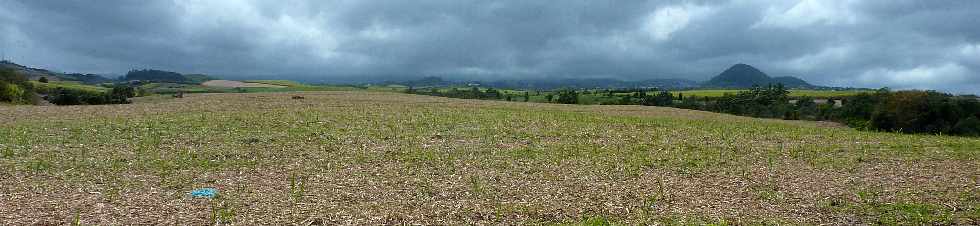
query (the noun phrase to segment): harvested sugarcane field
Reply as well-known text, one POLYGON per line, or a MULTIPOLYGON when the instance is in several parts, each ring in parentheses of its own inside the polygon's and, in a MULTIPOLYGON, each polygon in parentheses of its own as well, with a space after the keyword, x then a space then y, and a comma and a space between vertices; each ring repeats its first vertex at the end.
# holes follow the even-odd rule
POLYGON ((455 99, 383 92, 298 92, 290 93, 194 94, 179 98, 161 98, 124 105, 78 106, 15 106, 0 108, 0 220, 6 224, 189 224, 441 224, 656 224, 861 224, 866 223, 975 224, 980 216, 980 140, 973 138, 858 131, 832 123, 761 119, 663 107, 570 105, 455 99), (196 198, 189 194, 197 188, 214 188, 214 198, 196 198))

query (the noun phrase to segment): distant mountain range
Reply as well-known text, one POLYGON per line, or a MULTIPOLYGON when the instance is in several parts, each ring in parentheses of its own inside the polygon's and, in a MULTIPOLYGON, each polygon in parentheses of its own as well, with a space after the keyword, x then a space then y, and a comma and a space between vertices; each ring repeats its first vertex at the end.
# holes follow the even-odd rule
POLYGON ((443 79, 439 77, 430 76, 419 79, 398 82, 392 81, 383 82, 382 84, 393 84, 417 87, 433 87, 456 86, 476 85, 499 88, 510 89, 548 89, 571 88, 589 89, 594 88, 653 88, 682 89, 699 87, 699 83, 691 80, 681 79, 656 79, 640 81, 627 81, 612 79, 540 79, 518 80, 476 81, 451 81, 443 79))
MULTIPOLYGON (((673 90, 682 89, 709 88, 749 88, 755 85, 763 86, 769 84, 782 84, 788 88, 818 89, 829 88, 813 85, 799 78, 789 76, 779 77, 771 77, 758 69, 746 64, 735 64, 706 82, 699 82, 686 79, 655 79, 636 81, 627 81, 605 78, 573 79, 538 79, 483 81, 449 81, 439 77, 424 77, 420 79, 401 81, 388 81, 381 84, 396 84, 417 87, 429 87, 478 85, 492 87, 512 89, 547 89, 570 88, 583 89, 652 88, 669 89, 673 90)), ((112 79, 96 74, 63 73, 28 67, 8 61, 0 61, 0 68, 9 68, 27 76, 30 80, 38 80, 41 76, 53 81, 76 81, 88 84, 95 84, 118 81, 134 81, 176 83, 196 84, 215 79, 207 75, 199 74, 184 74, 168 71, 147 69, 130 71, 125 75, 117 79, 112 79)))
POLYGON ((33 68, 21 65, 8 61, 0 61, 0 68, 5 69, 11 69, 20 74, 24 75, 31 80, 37 80, 42 77, 44 77, 51 81, 76 81, 88 84, 96 84, 113 81, 113 80, 102 76, 93 74, 67 73, 63 73, 55 72, 44 69, 33 68))
POLYGON ((586 89, 597 88, 604 89, 609 88, 613 89, 620 88, 655 88, 676 90, 681 89, 708 88, 734 88, 738 89, 749 88, 755 85, 764 86, 770 84, 782 84, 788 88, 816 89, 829 88, 813 85, 799 78, 790 76, 776 77, 771 77, 759 70, 747 64, 736 64, 706 82, 700 82, 684 79, 656 79, 636 81, 626 81, 614 79, 541 79, 519 80, 475 81, 450 81, 437 77, 425 77, 420 79, 397 82, 384 82, 384 84, 397 84, 418 87, 435 87, 461 85, 477 85, 500 88, 513 89, 550 89, 567 88, 586 89))
POLYGON ((487 82, 484 85, 495 87, 521 89, 547 89, 570 88, 633 88, 654 87, 670 89, 681 89, 697 87, 698 83, 694 81, 683 79, 657 79, 638 81, 625 81, 613 79, 542 79, 538 80, 507 80, 487 82))
POLYGON ((5 69, 11 69, 18 73, 26 76, 30 80, 37 80, 44 77, 50 81, 75 81, 87 84, 96 84, 120 81, 168 82, 169 83, 176 83, 199 84, 206 81, 215 79, 207 75, 199 74, 182 74, 174 72, 148 69, 138 70, 133 70, 118 79, 112 79, 96 74, 66 73, 54 72, 49 70, 29 67, 18 64, 8 61, 0 61, 0 68, 5 69))

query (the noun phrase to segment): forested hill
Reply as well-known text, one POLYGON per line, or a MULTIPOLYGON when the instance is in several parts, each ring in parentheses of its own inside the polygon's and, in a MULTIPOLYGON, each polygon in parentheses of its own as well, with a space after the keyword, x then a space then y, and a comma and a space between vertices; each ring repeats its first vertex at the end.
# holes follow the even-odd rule
POLYGON ((168 71, 149 69, 144 69, 140 70, 134 70, 130 71, 119 80, 126 81, 134 81, 157 82, 182 83, 197 84, 214 79, 204 74, 189 74, 185 75, 180 73, 168 71))
POLYGON ((789 88, 812 88, 816 87, 801 79, 789 76, 779 77, 772 78, 760 70, 752 66, 745 64, 737 64, 732 66, 703 84, 704 87, 731 88, 749 88, 755 85, 763 86, 769 84, 782 84, 789 88))

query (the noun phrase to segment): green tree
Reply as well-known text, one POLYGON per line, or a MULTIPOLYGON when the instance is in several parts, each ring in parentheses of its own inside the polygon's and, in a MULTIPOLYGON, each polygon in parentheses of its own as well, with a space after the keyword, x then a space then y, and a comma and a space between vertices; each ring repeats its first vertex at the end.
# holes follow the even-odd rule
POLYGON ((482 94, 477 86, 472 86, 470 90, 470 94, 467 96, 462 97, 465 98, 478 99, 482 97, 482 94))
POLYGON ((674 103, 674 107, 682 108, 685 109, 689 109, 700 110, 704 108, 701 103, 696 96, 689 96, 677 103, 674 103))
POLYGON ((656 97, 656 101, 655 102, 656 106, 672 106, 673 104, 674 97, 672 95, 669 91, 664 90, 659 93, 656 97))
POLYGON ((500 91, 495 89, 491 87, 492 88, 487 88, 483 95, 481 99, 500 99, 502 95, 500 91))
POLYGON ((975 116, 971 116, 960 120, 952 127, 951 133, 955 134, 973 136, 980 136, 980 120, 975 116))
POLYGON ((818 106, 813 98, 808 96, 804 96, 797 99, 795 106, 797 110, 797 119, 801 118, 808 119, 816 119, 818 114, 818 106))
POLYGON ((578 99, 578 93, 574 90, 568 89, 563 90, 559 91, 558 96, 557 102, 559 103, 566 104, 576 104, 579 102, 578 99))

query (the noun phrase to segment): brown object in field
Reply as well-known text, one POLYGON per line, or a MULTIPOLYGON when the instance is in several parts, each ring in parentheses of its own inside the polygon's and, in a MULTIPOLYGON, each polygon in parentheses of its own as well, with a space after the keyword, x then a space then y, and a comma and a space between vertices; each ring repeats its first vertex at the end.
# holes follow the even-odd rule
POLYGON ((291 99, 305 99, 305 97, 301 96, 292 96, 291 99))
POLYGON ((183 98, 183 92, 178 92, 174 94, 173 97, 176 98, 183 98))

